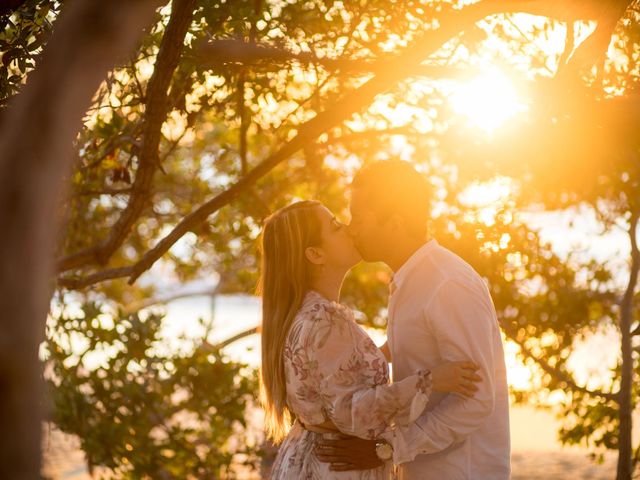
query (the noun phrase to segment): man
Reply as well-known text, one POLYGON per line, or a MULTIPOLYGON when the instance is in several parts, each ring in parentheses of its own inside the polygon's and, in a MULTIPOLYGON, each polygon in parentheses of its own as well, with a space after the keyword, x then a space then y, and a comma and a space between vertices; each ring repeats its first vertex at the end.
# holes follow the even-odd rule
POLYGON ((371 441, 351 437, 343 440, 324 440, 318 443, 316 452, 321 461, 330 462, 335 470, 355 470, 369 468, 391 458, 398 466, 400 479, 423 480, 500 480, 510 478, 509 404, 503 348, 494 306, 484 281, 467 263, 432 239, 427 239, 427 222, 430 200, 428 183, 408 162, 385 161, 375 163, 358 172, 352 184, 350 231, 365 261, 383 261, 394 271, 389 300, 387 336, 395 381, 401 380, 419 369, 431 368, 444 361, 473 360, 480 368, 478 372, 482 378, 476 394, 471 398, 450 394, 433 393, 425 411, 414 424, 404 427, 397 426, 383 438, 371 441))

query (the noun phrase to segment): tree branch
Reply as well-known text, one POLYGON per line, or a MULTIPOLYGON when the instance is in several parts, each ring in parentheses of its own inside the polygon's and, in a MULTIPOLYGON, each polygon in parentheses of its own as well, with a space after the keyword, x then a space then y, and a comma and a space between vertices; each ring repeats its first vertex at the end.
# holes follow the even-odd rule
POLYGON ((567 21, 566 24, 565 45, 563 50, 558 61, 558 68, 566 64, 575 47, 575 21, 567 21))
POLYGON ((111 229, 108 237, 100 244, 62 258, 58 262, 58 271, 65 271, 92 263, 104 265, 123 242, 147 203, 154 173, 160 164, 158 154, 161 127, 166 118, 168 107, 167 97, 169 85, 180 58, 184 44, 184 39, 192 20, 196 0, 174 0, 170 17, 159 49, 154 71, 150 79, 145 97, 145 120, 143 128, 143 140, 139 158, 139 165, 134 183, 131 188, 132 194, 126 207, 111 229))
POLYGON ((184 291, 176 292, 162 296, 153 298, 146 298, 140 301, 129 303, 123 309, 124 314, 128 315, 157 304, 165 304, 175 300, 199 296, 212 296, 217 294, 219 290, 218 286, 214 287, 210 287, 192 291, 184 291))
POLYGON ((238 106, 238 111, 240 123, 239 138, 239 153, 241 164, 241 174, 245 176, 248 170, 247 151, 247 136, 249 125, 251 121, 250 112, 246 107, 245 102, 245 78, 246 72, 243 68, 239 75, 237 84, 238 86, 237 100, 238 106))
POLYGON ((355 131, 327 139, 322 145, 344 144, 344 143, 376 140, 383 136, 401 135, 408 137, 419 137, 423 139, 438 138, 436 134, 421 132, 410 126, 402 126, 398 127, 392 127, 384 129, 375 129, 360 131, 355 131))
POLYGON ((249 329, 248 329, 220 342, 213 347, 217 349, 221 349, 231 344, 244 338, 260 332, 260 327, 254 327, 249 329))
POLYGON ((594 65, 598 60, 606 55, 607 50, 610 43, 612 34, 619 20, 629 6, 632 2, 628 0, 608 0, 608 2, 601 2, 597 9, 596 19, 598 22, 597 27, 591 35, 579 45, 564 64, 560 64, 556 73, 556 77, 565 80, 574 78, 579 73, 580 69, 594 65))
MULTIPOLYGON (((638 225, 640 218, 640 212, 632 212, 628 234, 630 239, 631 255, 631 261, 629 281, 620 305, 621 311, 621 325, 631 325, 633 316, 633 300, 638 281, 638 277, 640 273, 640 251, 638 247, 637 236, 638 225)), ((631 337, 640 334, 640 325, 630 332, 631 337)))
POLYGON ((520 347, 521 351, 526 357, 531 359, 537 363, 545 372, 549 374, 567 388, 587 394, 591 396, 597 396, 612 401, 618 401, 618 393, 605 392, 600 390, 591 390, 585 387, 579 385, 572 379, 570 374, 562 370, 555 366, 550 365, 546 360, 538 357, 526 346, 525 342, 519 339, 517 334, 513 328, 505 322, 501 322, 501 327, 509 339, 513 341, 520 347))
MULTIPOLYGON (((296 62, 303 65, 320 65, 331 71, 339 70, 344 72, 371 73, 384 59, 352 59, 319 57, 311 52, 294 53, 286 49, 258 43, 224 39, 217 39, 205 43, 199 47, 197 56, 201 62, 217 66, 221 64, 256 65, 281 64, 287 62, 296 62)), ((606 20, 614 25, 630 1, 614 0, 613 8, 603 9, 599 1, 577 2, 572 0, 561 2, 526 0, 485 0, 459 10, 450 8, 439 20, 442 25, 458 12, 463 11, 476 16, 476 22, 487 16, 498 14, 523 13, 545 16, 570 23, 578 19, 589 20, 606 20)), ((447 76, 447 69, 440 66, 425 65, 421 74, 429 76, 447 76)), ((573 48, 562 55, 566 58, 573 48)), ((606 34, 606 28, 603 28, 602 35, 606 34)), ((467 27, 458 29, 461 33, 467 27)), ((434 13, 429 9, 428 14, 434 13)))
MULTIPOLYGON (((313 53, 308 52, 296 53, 283 49, 257 43, 251 43, 238 40, 212 40, 198 49, 197 57, 205 65, 216 66, 233 64, 238 65, 241 70, 241 75, 245 68, 251 66, 272 66, 281 70, 283 63, 294 62, 303 65, 319 65, 330 71, 337 71, 362 74, 372 73, 381 60, 373 60, 318 57, 313 53)), ((425 65, 419 69, 421 75, 438 77, 448 77, 452 73, 461 73, 467 71, 462 69, 437 65, 425 65)))
POLYGON ((628 231, 631 245, 631 261, 628 284, 620 306, 620 313, 619 326, 621 334, 620 348, 621 352, 620 381, 619 408, 618 415, 619 422, 618 433, 618 448, 619 452, 617 470, 617 478, 630 478, 632 461, 632 434, 633 388, 634 366, 631 326, 633 317, 633 301, 638 280, 638 276, 640 269, 640 258, 638 252, 636 235, 640 216, 640 212, 632 210, 628 231))
POLYGON ((120 189, 112 188, 105 188, 98 190, 81 190, 74 194, 80 196, 85 196, 108 195, 115 195, 130 194, 132 191, 132 189, 128 187, 126 188, 118 188, 120 189))
MULTIPOLYGON (((269 64, 281 70, 283 62, 296 62, 303 65, 320 65, 332 72, 339 71, 343 73, 366 74, 374 72, 380 60, 374 61, 370 60, 317 57, 311 53, 298 54, 281 49, 262 46, 258 44, 251 44, 237 40, 214 40, 202 49, 199 56, 205 64, 216 63, 211 60, 210 55, 220 55, 229 49, 229 56, 224 57, 224 62, 238 64, 242 70, 248 66, 265 65, 267 60, 277 60, 281 63, 273 62, 269 64), (251 53, 238 55, 245 49, 251 53), (224 49, 216 45, 221 43, 225 44, 224 49)), ((433 78, 445 78, 465 76, 470 76, 480 70, 471 67, 464 68, 435 64, 427 64, 414 67, 413 76, 423 76, 433 78)))
MULTIPOLYGON (((628 302, 629 306, 629 310, 633 308, 633 299, 635 292, 635 283, 637 283, 638 271, 640 268, 640 250, 638 246, 637 236, 638 218, 640 214, 636 213, 631 218, 629 233, 628 233, 630 238, 632 263, 630 280, 623 302, 628 302), (631 283, 635 272, 635 279, 634 286, 630 288, 631 283)), ((632 336, 640 335, 640 324, 629 334, 632 336)), ((628 314, 632 317, 632 311, 628 314)))
POLYGON ((74 277, 58 278, 58 286, 70 289, 80 289, 93 284, 108 280, 126 277, 133 273, 133 266, 125 266, 127 267, 114 268, 91 274, 85 277, 74 277))

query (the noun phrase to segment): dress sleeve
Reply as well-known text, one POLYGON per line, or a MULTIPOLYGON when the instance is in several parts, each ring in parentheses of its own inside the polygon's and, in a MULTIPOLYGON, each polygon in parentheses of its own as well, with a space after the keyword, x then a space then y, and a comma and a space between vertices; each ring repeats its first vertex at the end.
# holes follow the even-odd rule
POLYGON ((325 412, 340 431, 363 438, 373 439, 395 424, 406 425, 418 418, 426 406, 431 390, 431 375, 429 371, 421 371, 393 384, 388 384, 388 365, 384 357, 364 330, 355 323, 349 311, 333 310, 329 307, 323 307, 314 315, 309 333, 311 354, 317 370, 318 390, 325 412))

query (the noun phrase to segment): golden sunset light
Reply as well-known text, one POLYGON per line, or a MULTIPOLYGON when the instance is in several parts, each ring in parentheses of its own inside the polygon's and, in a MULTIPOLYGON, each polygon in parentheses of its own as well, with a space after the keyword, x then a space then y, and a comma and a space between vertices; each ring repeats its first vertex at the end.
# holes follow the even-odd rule
POLYGON ((634 480, 640 471, 640 0, 510 0, 175 0, 115 1, 7 0, 0 3, 0 381, 0 479, 325 480, 351 479, 634 480))
POLYGON ((524 99, 520 97, 509 78, 498 70, 492 70, 473 79, 455 86, 450 97, 451 105, 456 113, 467 118, 469 124, 481 129, 488 134, 492 134, 509 120, 515 116, 527 110, 524 99))

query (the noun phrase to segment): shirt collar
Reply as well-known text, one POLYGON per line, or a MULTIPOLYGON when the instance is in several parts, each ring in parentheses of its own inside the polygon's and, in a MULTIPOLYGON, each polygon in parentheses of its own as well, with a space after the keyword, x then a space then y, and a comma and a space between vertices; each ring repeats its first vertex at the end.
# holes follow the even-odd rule
POLYGON ((420 262, 428 253, 430 251, 438 245, 437 241, 434 238, 428 241, 411 255, 407 261, 393 274, 391 284, 392 284, 391 291, 394 292, 400 287, 408 275, 420 262))

